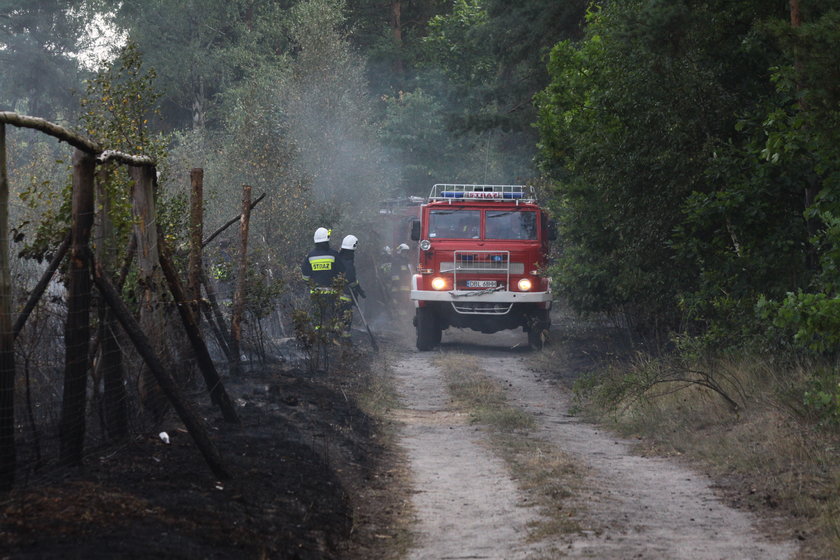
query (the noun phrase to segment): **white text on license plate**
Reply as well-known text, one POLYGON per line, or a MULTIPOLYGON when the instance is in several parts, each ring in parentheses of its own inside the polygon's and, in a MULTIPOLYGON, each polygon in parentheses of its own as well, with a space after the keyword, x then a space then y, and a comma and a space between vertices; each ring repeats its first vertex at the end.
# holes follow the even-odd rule
POLYGON ((493 280, 466 280, 466 288, 493 288, 497 287, 497 281, 493 280))

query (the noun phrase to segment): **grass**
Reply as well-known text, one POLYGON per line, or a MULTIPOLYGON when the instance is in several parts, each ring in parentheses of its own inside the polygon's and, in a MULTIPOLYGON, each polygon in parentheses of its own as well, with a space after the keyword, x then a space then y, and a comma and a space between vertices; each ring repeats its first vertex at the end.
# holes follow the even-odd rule
POLYGON ((687 365, 669 360, 637 356, 632 362, 605 367, 578 381, 575 386, 582 414, 610 425, 622 435, 643 438, 647 452, 685 456, 701 466, 724 485, 729 485, 728 493, 741 506, 774 516, 784 516, 789 529, 802 541, 800 558, 840 558, 840 463, 837 459, 840 448, 840 433, 835 425, 822 424, 804 405, 803 396, 813 370, 809 367, 781 367, 757 356, 712 359, 687 365))
MULTIPOLYGON (((363 490, 364 494, 356 514, 363 523, 375 525, 371 535, 375 542, 367 549, 360 550, 355 553, 357 557, 367 557, 373 555, 384 560, 404 558, 413 543, 412 523, 414 514, 410 504, 410 482, 402 452, 398 447, 395 426, 388 418, 389 410, 400 407, 394 379, 391 374, 389 364, 391 357, 386 353, 361 353, 351 350, 343 355, 341 374, 346 393, 367 416, 376 421, 376 441, 385 451, 369 474, 369 481, 363 490)), ((367 527, 369 533, 372 527, 367 527)))
POLYGON ((474 357, 455 353, 444 353, 436 358, 435 364, 444 373, 449 391, 457 405, 469 411, 472 421, 483 426, 488 434, 488 440, 495 453, 505 461, 519 485, 538 506, 542 515, 541 520, 530 527, 529 539, 536 541, 560 534, 570 534, 580 530, 570 498, 574 495, 574 490, 581 482, 581 477, 574 463, 564 454, 550 444, 530 434, 536 425, 535 420, 527 413, 509 404, 505 390, 499 383, 481 373, 478 360, 474 357))

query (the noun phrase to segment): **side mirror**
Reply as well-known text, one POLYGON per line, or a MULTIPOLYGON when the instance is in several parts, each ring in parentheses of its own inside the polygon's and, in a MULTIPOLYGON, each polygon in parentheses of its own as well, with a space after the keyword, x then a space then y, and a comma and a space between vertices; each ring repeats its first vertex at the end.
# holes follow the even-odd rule
POLYGON ((421 236, 421 224, 420 220, 414 219, 411 222, 411 226, 410 239, 414 241, 419 241, 421 236))
POLYGON ((553 219, 549 219, 547 223, 547 239, 550 241, 554 241, 558 238, 557 231, 557 227, 555 222, 553 219))

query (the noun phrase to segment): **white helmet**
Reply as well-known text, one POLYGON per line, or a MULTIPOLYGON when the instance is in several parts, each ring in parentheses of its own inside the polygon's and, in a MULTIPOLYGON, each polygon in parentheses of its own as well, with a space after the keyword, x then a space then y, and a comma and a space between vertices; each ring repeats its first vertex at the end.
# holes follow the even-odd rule
POLYGON ((341 249, 355 250, 358 242, 358 238, 353 235, 347 235, 343 240, 341 245, 341 249))
POLYGON ((409 246, 405 243, 401 243, 398 247, 397 245, 396 252, 399 254, 403 252, 403 251, 407 251, 409 250, 409 246))
POLYGON ((325 242, 329 241, 330 237, 330 232, 327 228, 319 227, 314 234, 314 242, 316 243, 325 242))

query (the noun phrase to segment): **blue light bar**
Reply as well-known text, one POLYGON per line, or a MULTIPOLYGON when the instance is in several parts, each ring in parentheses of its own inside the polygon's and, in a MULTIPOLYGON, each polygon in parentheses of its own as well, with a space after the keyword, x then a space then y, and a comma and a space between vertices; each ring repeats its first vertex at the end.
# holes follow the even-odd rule
POLYGON ((441 193, 443 197, 448 198, 463 198, 465 193, 461 192, 445 191, 441 193))

